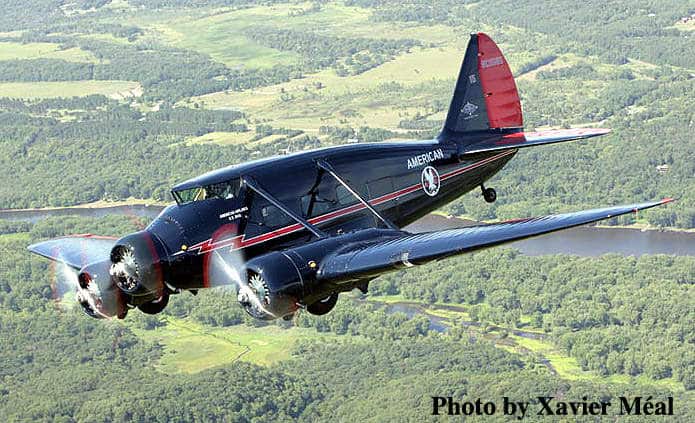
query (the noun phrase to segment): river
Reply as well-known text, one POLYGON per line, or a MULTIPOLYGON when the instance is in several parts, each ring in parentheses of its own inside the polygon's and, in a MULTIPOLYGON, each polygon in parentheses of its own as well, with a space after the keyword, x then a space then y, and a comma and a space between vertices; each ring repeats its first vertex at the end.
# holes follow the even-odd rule
MULTIPOLYGON (((662 254, 695 256, 695 233, 671 231, 642 230, 627 228, 612 228, 588 226, 582 226, 512 243, 507 245, 519 250, 524 254, 532 256, 555 254, 569 254, 583 256, 598 256, 608 253, 615 253, 630 256, 640 256, 646 254, 662 254)), ((469 220, 454 218, 449 218, 439 215, 428 215, 404 229, 414 232, 423 232, 469 226, 475 223, 469 220)))
MULTIPOLYGON (((597 256, 608 253, 615 253, 636 256, 647 254, 695 255, 695 233, 690 233, 671 231, 644 231, 626 228, 603 228, 584 226, 512 243, 508 245, 527 255, 568 254, 583 256, 597 256)), ((0 210, 0 219, 17 220, 36 222, 51 216, 73 215, 95 217, 114 215, 143 216, 153 218, 161 212, 162 206, 129 205, 97 208, 76 207, 72 208, 32 210, 0 210)), ((422 232, 469 226, 475 222, 457 218, 449 218, 439 215, 429 215, 405 228, 412 232, 422 232)))
POLYGON ((12 210, 0 210, 0 219, 26 221, 34 223, 51 216, 66 216, 70 215, 88 217, 102 217, 112 215, 117 215, 138 216, 154 218, 165 208, 161 206, 150 206, 141 204, 135 205, 124 205, 108 207, 72 207, 53 209, 12 210))

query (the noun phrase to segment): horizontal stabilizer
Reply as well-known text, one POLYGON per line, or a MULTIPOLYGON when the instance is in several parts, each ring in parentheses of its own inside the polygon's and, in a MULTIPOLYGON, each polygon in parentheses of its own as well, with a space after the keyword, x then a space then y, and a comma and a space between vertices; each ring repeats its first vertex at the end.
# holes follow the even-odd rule
POLYGON ((67 265, 78 270, 88 264, 109 259, 111 250, 116 242, 116 238, 110 237, 97 236, 89 234, 82 234, 53 239, 33 244, 27 247, 29 251, 44 257, 67 265))
POLYGON ((519 132, 508 134, 490 136, 478 142, 468 145, 462 147, 461 154, 471 154, 529 147, 584 139, 604 135, 609 133, 611 129, 597 128, 582 128, 580 129, 565 129, 536 132, 519 132))
POLYGON ((370 241, 356 244, 349 244, 328 256, 321 262, 318 279, 336 281, 346 281, 372 278, 382 273, 400 268, 423 264, 438 259, 482 249, 514 241, 586 224, 669 203, 672 199, 605 208, 533 218, 519 219, 501 223, 469 227, 417 234, 404 233, 378 237, 370 241))

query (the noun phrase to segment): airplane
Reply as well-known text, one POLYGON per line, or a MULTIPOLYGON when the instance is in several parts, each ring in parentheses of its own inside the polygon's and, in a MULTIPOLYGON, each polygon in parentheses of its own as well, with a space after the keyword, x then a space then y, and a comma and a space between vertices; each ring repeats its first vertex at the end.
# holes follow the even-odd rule
POLYGON ((340 293, 358 289, 366 293, 370 282, 381 274, 609 218, 669 203, 673 199, 640 203, 417 234, 404 231, 404 227, 479 186, 484 200, 492 204, 498 197, 494 189, 484 184, 505 166, 520 149, 605 135, 610 130, 589 128, 525 132, 518 91, 506 59, 492 39, 484 33, 473 33, 467 47, 442 132, 432 140, 347 144, 263 159, 215 170, 176 185, 171 191, 176 203, 165 208, 145 229, 118 239, 87 234, 56 238, 28 246, 30 251, 60 263, 76 273, 76 299, 86 314, 95 318, 124 318, 133 307, 147 314, 158 314, 167 306, 170 295, 218 286, 235 286, 238 301, 248 314, 261 320, 290 319, 299 309, 320 316, 333 310, 340 293))

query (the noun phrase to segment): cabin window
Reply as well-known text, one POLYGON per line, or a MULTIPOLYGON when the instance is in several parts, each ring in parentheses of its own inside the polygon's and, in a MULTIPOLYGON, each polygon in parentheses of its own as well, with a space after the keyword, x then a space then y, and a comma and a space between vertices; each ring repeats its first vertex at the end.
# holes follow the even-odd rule
POLYGON ((336 186, 336 196, 338 204, 343 206, 347 206, 355 203, 358 201, 349 190, 342 185, 336 186))
POLYGON ((273 205, 268 205, 261 208, 261 213, 262 221, 263 225, 269 228, 276 228, 284 226, 290 224, 293 220, 280 209, 273 205))
MULTIPOLYGON (((247 219, 245 233, 248 236, 256 236, 280 228, 293 224, 295 221, 281 210, 262 198, 255 198, 250 208, 249 214, 247 219)), ((279 200, 296 213, 297 211, 297 202, 279 200)))
POLYGON ((240 178, 236 178, 229 181, 175 191, 173 193, 175 199, 179 205, 197 201, 202 201, 208 199, 231 199, 238 196, 240 188, 240 178))
POLYGON ((328 212, 332 209, 335 203, 335 199, 326 198, 316 193, 312 193, 301 197, 301 204, 303 215, 306 217, 314 217, 319 216, 328 212))
POLYGON ((175 191, 173 193, 174 198, 179 205, 188 203, 194 201, 199 195, 199 191, 203 188, 197 187, 196 188, 186 189, 175 191))
MULTIPOLYGON (((357 198, 346 188, 342 185, 338 184, 326 184, 319 185, 318 189, 301 197, 301 204, 303 216, 307 218, 316 217, 354 204, 358 202, 357 198)), ((363 196, 367 193, 361 193, 363 196)))

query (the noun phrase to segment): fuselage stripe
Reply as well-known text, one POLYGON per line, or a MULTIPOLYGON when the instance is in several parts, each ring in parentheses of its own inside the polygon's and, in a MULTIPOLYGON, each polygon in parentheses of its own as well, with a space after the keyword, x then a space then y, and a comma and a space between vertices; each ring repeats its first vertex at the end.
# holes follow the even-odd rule
MULTIPOLYGON (((276 230, 246 239, 244 234, 216 242, 211 239, 201 242, 189 247, 189 251, 198 249, 198 255, 211 251, 229 246, 233 246, 235 250, 247 247, 298 231, 303 229, 302 225, 296 223, 276 230)), ((441 181, 447 180, 516 152, 516 150, 508 150, 499 154, 441 175, 441 181)), ((315 225, 329 221, 342 216, 366 209, 366 206, 361 203, 358 203, 351 206, 308 219, 308 222, 315 225)), ((376 206, 417 191, 421 188, 421 184, 418 183, 391 193, 383 195, 369 201, 369 205, 376 206)))

